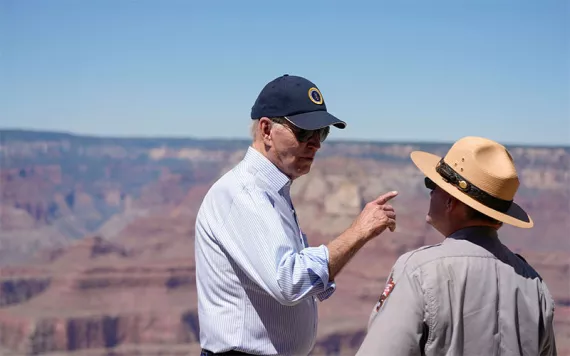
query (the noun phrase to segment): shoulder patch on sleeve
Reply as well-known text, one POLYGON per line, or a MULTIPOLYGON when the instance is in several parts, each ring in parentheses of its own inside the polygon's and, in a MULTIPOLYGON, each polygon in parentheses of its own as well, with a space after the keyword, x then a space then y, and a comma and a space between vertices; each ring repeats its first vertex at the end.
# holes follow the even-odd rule
POLYGON ((393 279, 393 275, 391 273, 390 276, 387 282, 386 283, 384 290, 375 306, 375 310, 377 313, 382 306, 385 300, 386 300, 393 290, 395 286, 395 283, 393 279))

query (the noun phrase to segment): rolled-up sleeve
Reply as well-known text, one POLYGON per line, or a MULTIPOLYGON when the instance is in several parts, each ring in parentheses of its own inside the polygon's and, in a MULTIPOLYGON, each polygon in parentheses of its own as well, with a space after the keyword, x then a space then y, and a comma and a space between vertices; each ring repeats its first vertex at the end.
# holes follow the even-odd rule
POLYGON ((262 191, 254 189, 245 189, 234 196, 229 212, 216 236, 219 244, 250 279, 254 281, 264 290, 283 305, 294 305, 304 298, 315 295, 321 300, 328 298, 335 290, 335 282, 329 282, 328 264, 329 256, 326 246, 307 247, 298 252, 296 245, 296 237, 288 236, 282 225, 279 213, 274 207, 268 196, 262 191))

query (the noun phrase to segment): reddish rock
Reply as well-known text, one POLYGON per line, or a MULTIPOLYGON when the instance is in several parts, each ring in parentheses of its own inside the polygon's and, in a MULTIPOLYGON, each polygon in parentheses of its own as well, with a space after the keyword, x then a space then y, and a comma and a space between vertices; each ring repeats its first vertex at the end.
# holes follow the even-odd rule
MULTIPOLYGON (((47 354, 51 356, 104 356, 196 355, 199 349, 194 263, 194 220, 201 202, 212 182, 243 157, 246 145, 234 145, 230 142, 210 144, 158 144, 91 140, 89 145, 71 144, 68 136, 46 140, 6 140, 0 143, 0 154, 10 158, 10 167, 0 170, 1 197, 0 218, 0 263, 15 263, 0 269, 0 355, 47 354), (70 166, 68 157, 82 157, 75 166, 70 166), (44 164, 47 158, 62 164, 44 164)), ((398 225, 395 233, 386 233, 365 245, 337 278, 337 292, 328 300, 319 304, 320 325, 313 355, 354 354, 364 336, 370 312, 382 290, 391 266, 399 255, 425 244, 438 243, 442 238, 424 222, 430 200, 422 176, 409 160, 410 150, 425 149, 440 154, 445 154, 446 145, 353 143, 332 142, 324 145, 310 173, 294 183, 292 193, 300 222, 312 245, 326 244, 345 230, 365 203, 390 190, 399 190, 399 196, 391 202, 398 214, 398 225)), ((570 227, 570 174, 570 148, 515 147, 512 154, 520 169, 522 183, 518 201, 529 210, 536 223, 536 229, 522 230, 505 226, 501 231, 502 241, 532 263, 547 282, 557 304, 555 326, 560 355, 570 355, 570 242, 567 238, 570 227)))

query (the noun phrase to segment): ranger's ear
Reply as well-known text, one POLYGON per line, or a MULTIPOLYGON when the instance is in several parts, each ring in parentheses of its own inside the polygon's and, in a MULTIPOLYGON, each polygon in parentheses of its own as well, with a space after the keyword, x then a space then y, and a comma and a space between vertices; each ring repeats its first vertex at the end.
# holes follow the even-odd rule
POLYGON ((453 207, 454 203, 454 198, 450 196, 448 196, 446 200, 446 208, 449 210, 453 207))

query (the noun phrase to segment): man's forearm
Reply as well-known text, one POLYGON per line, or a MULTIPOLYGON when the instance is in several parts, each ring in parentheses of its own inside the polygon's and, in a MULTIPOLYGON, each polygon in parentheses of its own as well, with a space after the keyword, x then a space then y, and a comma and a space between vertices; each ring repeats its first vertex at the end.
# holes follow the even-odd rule
POLYGON ((336 276, 362 246, 366 243, 366 239, 352 229, 349 228, 342 234, 327 245, 329 252, 329 281, 333 281, 336 276))

